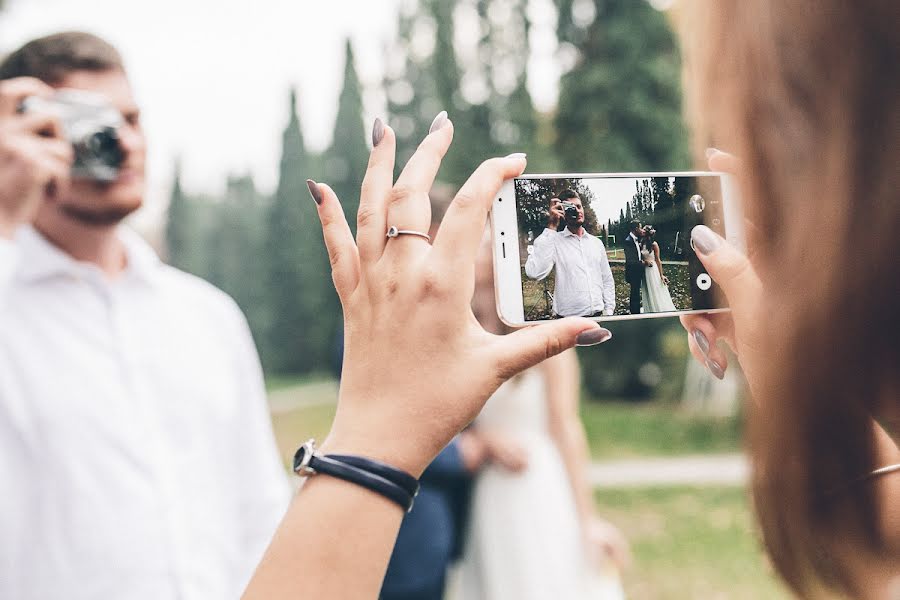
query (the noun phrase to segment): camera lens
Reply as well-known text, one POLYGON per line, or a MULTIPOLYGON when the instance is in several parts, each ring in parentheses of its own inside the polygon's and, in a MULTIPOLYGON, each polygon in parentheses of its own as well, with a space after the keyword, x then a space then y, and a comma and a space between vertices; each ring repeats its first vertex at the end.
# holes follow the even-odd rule
POLYGON ((689 202, 691 206, 695 212, 700 213, 705 209, 705 201, 703 197, 699 194, 695 194, 690 198, 689 202))
POLYGON ((121 147, 117 130, 111 127, 105 127, 91 135, 87 141, 87 145, 89 149, 102 163, 111 167, 119 167, 124 160, 124 154, 121 147))

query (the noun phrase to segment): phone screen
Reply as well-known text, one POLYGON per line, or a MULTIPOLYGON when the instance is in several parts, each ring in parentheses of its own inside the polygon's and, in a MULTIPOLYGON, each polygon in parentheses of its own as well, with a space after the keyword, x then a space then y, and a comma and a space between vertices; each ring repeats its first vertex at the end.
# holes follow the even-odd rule
POLYGON ((521 177, 514 180, 524 315, 526 321, 537 321, 570 316, 613 316, 715 309, 726 306, 690 244, 691 228, 703 223, 724 237, 725 231, 721 176, 713 174, 682 176, 615 176, 568 178, 521 177))

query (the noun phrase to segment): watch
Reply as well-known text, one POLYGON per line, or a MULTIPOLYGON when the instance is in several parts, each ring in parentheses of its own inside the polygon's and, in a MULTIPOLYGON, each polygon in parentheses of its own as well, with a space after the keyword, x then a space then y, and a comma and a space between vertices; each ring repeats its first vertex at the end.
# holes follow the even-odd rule
POLYGON ((300 476, 306 477, 318 474, 326 474, 361 486, 385 497, 398 504, 407 512, 411 510, 419 488, 418 480, 408 473, 376 460, 354 455, 322 455, 317 452, 314 439, 310 439, 299 448, 294 456, 293 471, 300 476))

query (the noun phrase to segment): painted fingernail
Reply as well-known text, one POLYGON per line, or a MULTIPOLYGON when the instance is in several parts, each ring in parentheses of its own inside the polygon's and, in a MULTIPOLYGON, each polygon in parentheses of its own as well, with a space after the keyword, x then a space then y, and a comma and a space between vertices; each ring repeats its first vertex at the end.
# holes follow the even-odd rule
POLYGON ((707 359, 706 366, 709 370, 717 379, 722 380, 724 379, 725 373, 723 367, 716 362, 715 360, 711 359, 707 359))
POLYGON ((710 348, 710 344, 707 338, 703 332, 698 329, 693 331, 693 336, 698 347, 700 349, 704 356, 708 356, 710 348))
POLYGON ((307 179, 306 182, 308 186, 311 195, 317 205, 321 205, 323 198, 320 190, 317 183, 311 179, 307 179))
POLYGON ((508 155, 504 158, 523 159, 527 157, 527 153, 513 153, 508 155))
POLYGON ((720 152, 721 151, 714 147, 710 147, 706 149, 705 154, 707 159, 709 159, 714 155, 720 152))
POLYGON ((383 122, 380 118, 376 118, 374 122, 372 133, 372 139, 373 147, 376 147, 380 142, 383 139, 385 131, 383 122))
POLYGON ((429 134, 434 132, 442 128, 447 124, 448 120, 448 116, 446 111, 441 111, 434 119, 431 125, 429 130, 429 134))
POLYGON ((607 341, 612 338, 612 332, 604 328, 596 328, 581 332, 576 338, 576 346, 593 346, 607 341))
POLYGON ((707 227, 703 225, 699 225, 694 227, 691 233, 691 243, 694 249, 705 255, 712 253, 720 246, 723 239, 707 227))

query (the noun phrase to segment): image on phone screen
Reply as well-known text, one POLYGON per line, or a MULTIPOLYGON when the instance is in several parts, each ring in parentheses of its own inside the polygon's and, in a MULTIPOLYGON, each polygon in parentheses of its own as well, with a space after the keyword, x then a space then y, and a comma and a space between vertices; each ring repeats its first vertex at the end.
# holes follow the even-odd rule
POLYGON ((717 309, 725 305, 690 244, 691 229, 703 223, 724 237, 725 233, 722 180, 719 175, 677 175, 657 174, 653 176, 609 176, 562 178, 526 176, 513 180, 523 315, 526 322, 573 316, 601 317, 656 314, 717 309))

